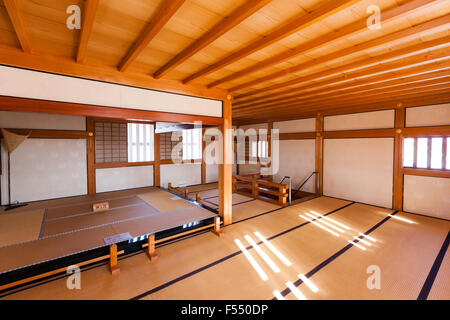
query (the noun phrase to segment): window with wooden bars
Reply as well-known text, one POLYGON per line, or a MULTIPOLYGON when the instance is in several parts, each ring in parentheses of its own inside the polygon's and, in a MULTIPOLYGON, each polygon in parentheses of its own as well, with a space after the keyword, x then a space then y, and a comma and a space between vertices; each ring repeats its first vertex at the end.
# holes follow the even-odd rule
POLYGON ((174 136, 174 132, 164 133, 160 134, 160 154, 161 160, 197 160, 202 158, 202 128, 197 128, 195 129, 182 130, 182 132, 177 132, 174 136), (175 156, 172 155, 172 151, 179 142, 181 145, 175 156), (178 134, 178 139, 176 138, 178 134))
POLYGON ((175 156, 175 159, 172 158, 172 151, 175 147, 176 145, 182 141, 182 136, 180 136, 178 140, 174 141, 172 141, 172 132, 167 132, 169 133, 161 133, 160 136, 160 159, 163 160, 178 160, 182 159, 182 149, 180 148, 178 152, 175 156))
POLYGON ((154 160, 154 152, 153 148, 154 134, 154 128, 153 124, 119 122, 95 121, 95 159, 96 163, 136 162, 149 162, 154 160))
POLYGON ((440 170, 450 170, 450 137, 446 136, 438 137, 432 136, 434 137, 418 137, 404 138, 403 143, 403 167, 406 168, 427 169, 440 170))

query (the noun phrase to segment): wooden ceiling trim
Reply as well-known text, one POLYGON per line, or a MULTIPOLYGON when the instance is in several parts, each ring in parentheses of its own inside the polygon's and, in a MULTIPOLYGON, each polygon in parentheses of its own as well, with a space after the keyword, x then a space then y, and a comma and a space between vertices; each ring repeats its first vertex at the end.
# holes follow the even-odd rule
MULTIPOLYGON (((438 84, 444 84, 449 82, 450 69, 433 72, 432 74, 414 76, 410 77, 393 80, 362 87, 365 89, 358 88, 354 89, 342 90, 348 92, 343 92, 331 93, 327 92, 317 95, 318 94, 313 94, 302 99, 302 104, 315 104, 326 103, 333 99, 333 101, 339 101, 341 98, 346 100, 355 98, 364 97, 380 94, 385 94, 411 88, 417 88, 421 89, 430 86, 438 84)), ((288 102, 256 108, 254 109, 241 109, 245 112, 251 113, 257 111, 259 112, 269 110, 273 110, 292 106, 294 104, 297 106, 299 99, 288 102)), ((232 111, 237 112, 237 109, 232 111)))
MULTIPOLYGON (((385 44, 415 35, 419 32, 425 32, 440 27, 440 25, 437 26, 433 23, 428 23, 428 21, 424 27, 419 27, 420 25, 409 28, 368 41, 345 49, 334 52, 313 60, 305 62, 289 68, 275 72, 266 76, 260 77, 255 79, 232 87, 228 90, 235 92, 252 86, 295 73, 314 66, 322 65, 328 62, 345 57, 346 56, 357 53, 385 44)), ((253 95, 249 93, 237 95, 237 98, 241 98, 253 95)))
POLYGON ((99 3, 99 0, 86 0, 82 18, 83 21, 82 24, 80 40, 79 42, 76 60, 79 63, 84 63, 86 56, 87 49, 89 40, 91 36, 99 3))
POLYGON ((239 50, 187 77, 183 81, 183 83, 188 83, 200 77, 213 72, 224 67, 249 55, 278 41, 331 15, 354 4, 358 0, 335 0, 333 1, 327 1, 326 3, 310 13, 300 15, 272 31, 264 37, 253 42, 239 50))
MULTIPOLYGON (((363 31, 367 29, 367 18, 365 17, 355 22, 350 24, 337 31, 333 31, 325 35, 302 44, 292 49, 287 50, 268 59, 259 62, 247 68, 220 79, 214 81, 207 85, 207 87, 211 87, 219 85, 241 77, 276 64, 283 62, 300 54, 304 54, 311 51, 320 46, 333 41, 347 37, 352 34, 363 31)), ((433 0, 416 0, 382 12, 380 20, 385 23, 393 19, 401 17, 418 9, 433 3, 433 0)), ((237 90, 236 88, 232 88, 231 91, 237 90)))
POLYGON ((291 105, 286 107, 268 110, 261 110, 252 113, 247 111, 241 112, 233 112, 237 118, 246 116, 250 117, 256 114, 260 117, 264 118, 271 119, 274 114, 279 114, 282 109, 283 116, 291 116, 302 111, 302 109, 307 108, 309 112, 330 109, 335 107, 354 106, 368 104, 378 102, 382 102, 389 93, 390 96, 386 99, 395 99, 400 100, 413 95, 415 97, 430 94, 448 93, 450 87, 450 83, 446 82, 441 84, 433 85, 425 87, 420 90, 416 87, 398 90, 394 89, 390 90, 384 90, 381 95, 379 93, 368 95, 358 95, 356 99, 351 97, 347 98, 333 100, 333 103, 330 103, 330 98, 320 102, 309 101, 291 105))
POLYGON ((148 45, 155 37, 172 17, 178 10, 185 1, 186 0, 165 0, 161 5, 160 9, 152 20, 141 33, 138 38, 133 44, 125 56, 121 61, 118 67, 119 71, 124 72, 130 65, 148 45))
POLYGON ((180 81, 165 79, 154 80, 150 75, 133 73, 124 73, 117 70, 117 68, 91 62, 83 64, 76 63, 73 58, 69 58, 47 54, 40 54, 38 58, 34 55, 25 53, 18 49, 2 46, 0 46, 0 60, 2 64, 12 66, 41 71, 107 82, 169 92, 220 100, 225 100, 228 93, 227 91, 219 88, 209 89, 204 86, 195 84, 183 85, 180 81))
MULTIPOLYGON (((448 25, 450 26, 449 17, 448 15, 442 17, 434 19, 407 29, 375 39, 369 41, 347 49, 342 50, 344 55, 351 54, 359 51, 360 50, 355 48, 360 48, 363 50, 386 44, 390 42, 405 38, 422 33, 431 31, 438 28, 448 25)), ((295 82, 300 77, 287 81, 279 83, 266 87, 241 94, 236 94, 235 99, 237 100, 261 93, 287 86, 295 82)), ((310 66, 324 63, 333 60, 333 53, 326 56, 323 60, 319 57, 319 63, 309 62, 304 63, 289 69, 288 74, 299 71, 310 66)), ((230 89, 230 91, 235 91, 236 87, 230 89)), ((338 52, 336 58, 341 57, 338 52)))
POLYGON ((32 53, 32 48, 30 40, 26 29, 20 9, 19 2, 16 0, 3 0, 6 9, 18 39, 21 47, 24 52, 28 53, 32 53))
POLYGON ((361 77, 366 77, 380 73, 385 73, 389 71, 393 71, 400 68, 410 67, 422 63, 431 63, 437 60, 448 58, 448 47, 441 48, 440 45, 438 48, 432 51, 422 52, 395 60, 387 60, 377 64, 363 67, 356 70, 349 69, 348 71, 338 73, 331 77, 321 80, 323 77, 306 78, 306 81, 302 78, 298 78, 299 81, 294 81, 288 85, 300 85, 295 87, 290 87, 284 90, 271 93, 249 100, 243 101, 236 101, 234 106, 244 106, 259 105, 266 102, 268 98, 273 101, 278 101, 290 97, 295 91, 302 89, 302 91, 353 79, 361 77), (310 82, 314 80, 318 80, 312 83, 310 82), (273 99, 277 96, 277 100, 273 99))
POLYGON ((137 119, 157 121, 168 122, 176 122, 193 123, 199 121, 208 125, 219 125, 223 124, 223 118, 182 114, 151 111, 110 107, 82 104, 51 101, 42 100, 11 97, 0 96, 0 110, 9 111, 38 112, 44 113, 61 114, 76 115, 94 117, 121 119, 137 119))
POLYGON ((211 29, 202 36, 197 39, 163 66, 156 71, 153 75, 154 78, 159 79, 173 69, 191 57, 199 51, 207 46, 234 27, 266 5, 273 0, 249 0, 235 10, 228 16, 224 18, 211 29))

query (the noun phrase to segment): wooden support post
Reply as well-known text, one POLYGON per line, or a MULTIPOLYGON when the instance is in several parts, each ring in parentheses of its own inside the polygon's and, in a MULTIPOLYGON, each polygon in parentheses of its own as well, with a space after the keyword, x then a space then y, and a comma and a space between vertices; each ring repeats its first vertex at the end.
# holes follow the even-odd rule
POLYGON ((154 137, 154 186, 159 187, 160 185, 160 134, 155 134, 154 137))
POLYGON ((237 181, 236 177, 233 177, 232 180, 232 192, 235 193, 237 192, 237 181))
POLYGON ((404 176, 402 172, 403 146, 403 131, 405 127, 405 109, 400 102, 397 106, 395 116, 395 122, 396 134, 394 138, 394 172, 393 203, 392 205, 394 210, 403 210, 403 190, 404 176))
POLYGON ((168 190, 171 191, 172 189, 172 185, 169 181, 168 186, 168 190))
POLYGON ((286 205, 286 196, 285 198, 286 192, 286 187, 284 185, 280 185, 279 188, 279 193, 278 199, 279 205, 283 206, 286 205))
POLYGON ((200 193, 197 192, 196 195, 196 202, 199 202, 199 204, 201 200, 200 193))
POLYGON ((223 102, 223 125, 221 125, 221 129, 223 137, 222 156, 222 164, 219 164, 219 213, 223 218, 224 225, 228 225, 232 223, 232 161, 233 157, 232 142, 232 108, 231 95, 226 96, 228 97, 223 102))
POLYGON ((117 246, 116 244, 112 244, 111 246, 110 244, 110 263, 109 263, 111 274, 115 275, 121 272, 117 262, 117 246))
MULTIPOLYGON (((255 199, 257 198, 259 194, 258 189, 259 186, 256 180, 253 180, 252 183, 252 195, 255 199)), ((253 179, 255 179, 254 177, 253 179)))
POLYGON ((189 191, 187 187, 185 187, 184 194, 185 198, 188 198, 189 196, 189 191))
POLYGON ((88 173, 87 177, 88 185, 88 194, 92 195, 96 193, 95 172, 95 138, 94 134, 95 126, 94 120, 89 117, 86 120, 86 126, 88 135, 87 140, 87 165, 88 173))
POLYGON ((316 191, 319 195, 323 195, 323 139, 324 123, 324 119, 323 115, 319 113, 316 118, 316 139, 315 152, 315 164, 316 172, 318 172, 318 176, 316 184, 316 191))
POLYGON ((214 229, 211 231, 215 234, 220 237, 221 235, 222 237, 223 233, 220 229, 220 226, 221 222, 220 217, 215 217, 214 220, 214 229))
POLYGON ((146 253, 149 259, 152 261, 158 258, 158 256, 155 249, 155 235, 153 234, 149 234, 148 239, 148 244, 147 248, 146 253))

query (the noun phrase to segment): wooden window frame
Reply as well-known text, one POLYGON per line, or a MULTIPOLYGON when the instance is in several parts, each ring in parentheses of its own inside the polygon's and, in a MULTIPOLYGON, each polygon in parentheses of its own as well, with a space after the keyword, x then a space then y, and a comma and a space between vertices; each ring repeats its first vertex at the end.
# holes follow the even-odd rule
POLYGON ((406 139, 414 139, 414 158, 412 166, 404 166, 404 149, 402 152, 402 169, 411 172, 411 170, 419 170, 423 172, 438 172, 449 173, 450 169, 446 168, 447 157, 450 157, 450 154, 447 154, 447 139, 450 138, 450 135, 431 135, 433 136, 425 135, 418 136, 407 136, 403 137, 403 141, 406 139), (431 161, 432 139, 435 138, 443 138, 442 149, 442 168, 440 169, 431 168, 431 161), (427 168, 421 168, 417 167, 418 145, 418 138, 427 138, 427 168))

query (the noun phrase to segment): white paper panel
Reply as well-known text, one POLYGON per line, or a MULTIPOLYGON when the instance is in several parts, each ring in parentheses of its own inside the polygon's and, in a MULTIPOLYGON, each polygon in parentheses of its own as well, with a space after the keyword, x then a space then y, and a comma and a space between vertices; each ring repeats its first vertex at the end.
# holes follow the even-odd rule
POLYGON ((35 129, 67 130, 86 130, 86 118, 82 116, 51 114, 27 112, 0 111, 0 128, 35 129))
POLYGON ((423 176, 405 175, 404 180, 404 211, 442 218, 450 219, 450 179, 446 178, 428 177, 423 176))
POLYGON ((379 111, 360 113, 331 116, 324 117, 324 130, 328 131, 349 130, 366 129, 394 128, 395 116, 395 110, 386 110, 382 111, 379 111))
POLYGON ((120 190, 152 186, 153 186, 153 165, 147 166, 140 166, 126 167, 112 168, 96 169, 96 193, 120 190))
POLYGON ((162 187, 167 188, 169 181, 173 187, 177 187, 181 184, 192 185, 201 184, 201 164, 170 164, 166 165, 160 165, 160 181, 162 187))
POLYGON ((206 183, 217 182, 218 180, 218 165, 214 164, 215 165, 206 165, 206 183))
POLYGON ((56 101, 135 109, 144 110, 209 116, 222 117, 222 101, 201 98, 126 86, 84 79, 16 68, 0 66, 0 95, 56 101))
MULTIPOLYGON (((311 173, 315 171, 315 140, 311 139, 307 140, 283 140, 279 141, 279 171, 275 175, 274 182, 280 182, 284 176, 290 176, 292 179, 292 184, 293 188, 297 188, 311 173)), ((314 192, 314 176, 303 186, 304 187, 300 190, 308 192, 314 192)), ((286 179, 284 183, 289 183, 286 179)))
POLYGON ((418 107, 410 108, 406 108, 406 121, 405 125, 408 127, 431 126, 450 125, 450 103, 445 104, 418 107))
POLYGON ((316 119, 312 118, 307 118, 309 119, 303 119, 286 121, 276 122, 273 123, 273 128, 279 130, 279 133, 284 133, 307 132, 314 132, 315 130, 316 123, 316 119))
MULTIPOLYGON (((11 189, 12 201, 26 202, 87 194, 86 140, 82 139, 78 140, 70 139, 26 139, 11 155, 11 189)), ((6 171, 2 178, 6 178, 6 171)), ((3 198, 3 203, 7 200, 3 198)))
POLYGON ((391 208, 392 204, 393 180, 393 153, 394 139, 390 138, 369 138, 365 139, 324 139, 324 165, 323 172, 324 194, 330 196, 391 208))

